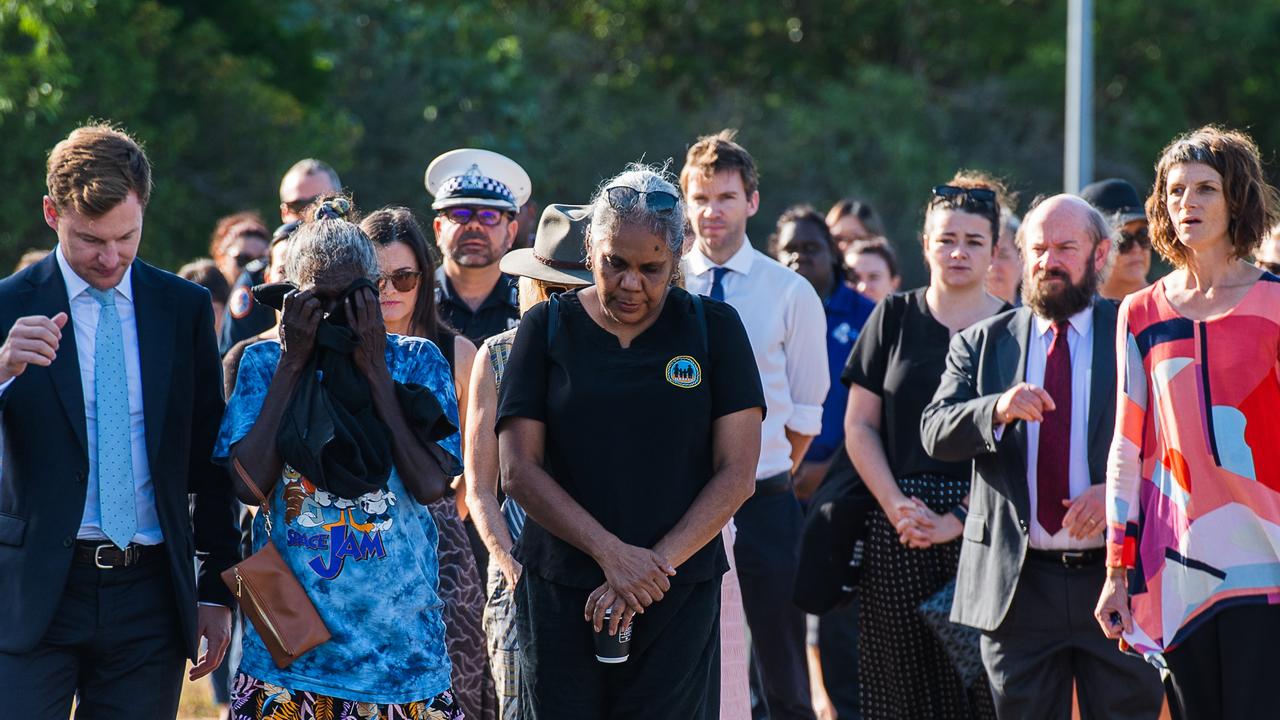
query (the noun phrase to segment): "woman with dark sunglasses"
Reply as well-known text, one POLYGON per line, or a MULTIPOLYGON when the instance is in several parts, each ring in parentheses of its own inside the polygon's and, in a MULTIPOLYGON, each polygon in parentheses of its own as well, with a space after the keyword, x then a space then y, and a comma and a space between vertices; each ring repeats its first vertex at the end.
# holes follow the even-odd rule
POLYGON ((1113 178, 1093 183, 1082 189, 1080 195, 1107 217, 1118 236, 1116 240, 1117 251, 1098 291, 1101 296, 1117 302, 1147 286, 1152 262, 1152 247, 1143 202, 1134 186, 1123 179, 1113 178))
POLYGON ((841 379, 850 389, 845 418, 845 444, 857 472, 880 504, 869 516, 860 587, 859 647, 862 714, 864 718, 995 718, 994 707, 985 677, 968 687, 943 646, 917 608, 955 581, 970 477, 968 464, 936 462, 925 453, 920 436, 920 418, 940 382, 951 336, 972 324, 1011 308, 985 291, 985 281, 1000 227, 1000 208, 1006 203, 1003 185, 983 174, 961 171, 948 184, 935 187, 925 213, 922 243, 931 278, 927 287, 888 296, 873 311, 856 342, 841 379))
POLYGON ((674 285, 685 225, 678 189, 658 171, 635 166, 605 184, 592 203, 587 249, 593 284, 532 308, 521 321, 500 390, 497 426, 502 487, 529 515, 514 554, 524 568, 515 592, 523 707, 530 717, 718 719, 721 576, 728 568, 720 531, 753 490, 765 398, 746 331, 731 305, 692 295, 674 285), (616 634, 630 628, 629 656, 621 663, 598 659, 593 633, 616 634))
MULTIPOLYGON (((451 368, 459 404, 460 427, 465 420, 466 394, 476 347, 438 317, 433 282, 436 273, 423 230, 408 208, 386 207, 369 215, 359 224, 377 249, 380 273, 376 283, 384 321, 388 334, 427 338, 437 345, 451 368)), ((452 664, 452 686, 457 700, 469 718, 492 719, 496 713, 496 692, 488 667, 485 637, 481 618, 485 600, 484 587, 462 518, 464 493, 456 491, 457 481, 444 497, 428 505, 439 534, 440 596, 444 602, 445 638, 452 664)))

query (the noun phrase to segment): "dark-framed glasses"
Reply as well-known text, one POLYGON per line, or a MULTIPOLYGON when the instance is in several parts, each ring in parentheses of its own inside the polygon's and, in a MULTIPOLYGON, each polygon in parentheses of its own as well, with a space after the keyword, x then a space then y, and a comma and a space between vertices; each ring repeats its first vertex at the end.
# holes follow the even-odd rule
POLYGON ((287 201, 283 203, 290 212, 296 215, 301 215, 306 208, 316 201, 319 196, 313 196, 306 198, 302 198, 291 201, 287 201))
POLYGON ((1127 253, 1132 250, 1135 244, 1143 249, 1147 249, 1151 247, 1151 242, 1148 227, 1143 227, 1135 232, 1120 231, 1120 241, 1118 249, 1120 253, 1127 253))
POLYGON ((443 210, 439 213, 457 225, 466 225, 474 220, 485 227, 493 227, 504 221, 507 212, 498 208, 456 206, 443 210))
POLYGON ((393 286, 396 291, 403 293, 410 292, 417 288, 422 274, 421 271, 403 269, 388 273, 381 274, 375 283, 380 293, 384 290, 388 282, 393 286))
POLYGON ((609 203, 614 209, 625 212, 635 207, 642 195, 645 197, 645 203, 647 208, 659 214, 665 214, 674 211, 679 202, 679 198, 674 194, 663 190, 643 191, 627 186, 615 186, 606 189, 605 193, 609 203))
POLYGON ((986 188, 964 188, 946 184, 932 187, 933 201, 941 201, 956 207, 962 207, 970 205, 995 208, 997 197, 996 191, 986 188))

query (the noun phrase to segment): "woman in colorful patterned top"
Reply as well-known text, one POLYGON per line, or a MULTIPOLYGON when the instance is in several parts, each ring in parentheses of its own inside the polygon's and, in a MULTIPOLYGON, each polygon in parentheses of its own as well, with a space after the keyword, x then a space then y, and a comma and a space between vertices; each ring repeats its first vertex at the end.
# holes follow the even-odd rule
POLYGON ((1275 191, 1266 184, 1255 144, 1241 133, 1206 127, 1173 140, 1156 164, 1156 181, 1146 206, 1154 248, 1177 269, 1156 283, 1127 297, 1120 308, 1117 334, 1120 386, 1117 403, 1117 424, 1108 467, 1108 577, 1095 612, 1108 637, 1118 638, 1171 672, 1171 701, 1189 718, 1253 718, 1275 715, 1274 670, 1267 660, 1280 643, 1280 435, 1277 361, 1280 356, 1280 279, 1246 262, 1275 217, 1275 191))
MULTIPOLYGON (((459 440, 456 431, 436 444, 426 439, 399 396, 419 386, 433 395, 447 420, 457 426, 457 407, 450 370, 437 348, 426 340, 386 334, 371 281, 379 276, 375 248, 364 233, 342 218, 347 202, 320 205, 318 220, 304 224, 290 241, 285 275, 300 288, 285 298, 279 341, 264 341, 246 348, 215 449, 215 460, 236 460, 270 501, 274 526, 268 537, 262 512, 254 519, 253 550, 272 542, 308 595, 333 638, 278 669, 255 628, 246 625, 242 661, 232 689, 232 717, 236 720, 403 718, 457 719, 463 715, 452 695, 438 587, 437 531, 425 503, 440 497, 458 464, 459 440), (380 466, 385 474, 331 471, 342 461, 323 455, 322 473, 302 473, 283 457, 300 458, 281 430, 300 382, 312 384, 320 366, 326 369, 323 387, 332 389, 335 407, 364 385, 377 421, 385 426, 386 454, 363 454, 375 441, 356 444, 367 467, 380 466), (329 360, 345 337, 354 374, 329 360)), ((244 503, 257 504, 255 495, 238 478, 237 491, 244 503)), ((358 430, 373 429, 367 410, 351 411, 364 420, 358 430)))

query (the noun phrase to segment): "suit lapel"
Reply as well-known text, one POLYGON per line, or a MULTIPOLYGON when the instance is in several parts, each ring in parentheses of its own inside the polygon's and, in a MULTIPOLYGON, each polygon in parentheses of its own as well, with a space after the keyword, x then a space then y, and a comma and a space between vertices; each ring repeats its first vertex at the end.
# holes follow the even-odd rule
POLYGON ((87 457, 86 423, 83 392, 74 327, 67 295, 66 286, 54 253, 50 253, 39 265, 31 277, 32 287, 29 300, 24 314, 52 317, 59 313, 67 313, 68 320, 62 331, 62 336, 56 358, 47 370, 56 393, 83 451, 87 457))
POLYGON ((1097 297, 1094 302, 1093 317, 1093 339, 1088 426, 1088 453, 1091 482, 1097 484, 1105 481, 1105 463, 1114 424, 1116 393, 1116 378, 1115 331, 1117 310, 1110 301, 1097 297))
POLYGON ((155 275, 157 271, 138 260, 133 267, 132 280, 135 316, 137 326, 144 408, 144 422, 148 459, 153 469, 165 422, 175 334, 174 320, 175 316, 172 304, 165 298, 155 275))
MULTIPOLYGON (((1000 337, 997 351, 999 360, 1000 382, 997 387, 1007 389, 1023 381, 1025 377, 1027 351, 1031 328, 1031 311, 1025 307, 1019 307, 1006 327, 1006 333, 1000 337)), ((1029 491, 1026 481, 1027 444, 1026 423, 1019 421, 1008 427, 1002 445, 1012 451, 1013 460, 1007 468, 1011 491, 1019 514, 1025 519, 1029 514, 1029 491)))

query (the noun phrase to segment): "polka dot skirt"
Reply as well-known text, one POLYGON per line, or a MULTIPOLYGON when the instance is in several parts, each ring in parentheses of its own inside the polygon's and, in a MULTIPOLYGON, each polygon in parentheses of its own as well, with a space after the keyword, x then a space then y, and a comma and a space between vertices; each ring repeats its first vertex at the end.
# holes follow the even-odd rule
MULTIPOLYGON (((862 716, 868 720, 888 719, 892 720, 996 718, 989 688, 984 678, 979 687, 965 688, 943 648, 917 611, 919 605, 956 577, 960 548, 959 540, 922 550, 903 547, 884 513, 878 508, 868 516, 868 533, 860 590, 859 642, 862 716)), ((898 480, 899 487, 908 497, 917 496, 935 512, 946 513, 961 501, 968 492, 970 482, 937 475, 923 475, 898 480)))

